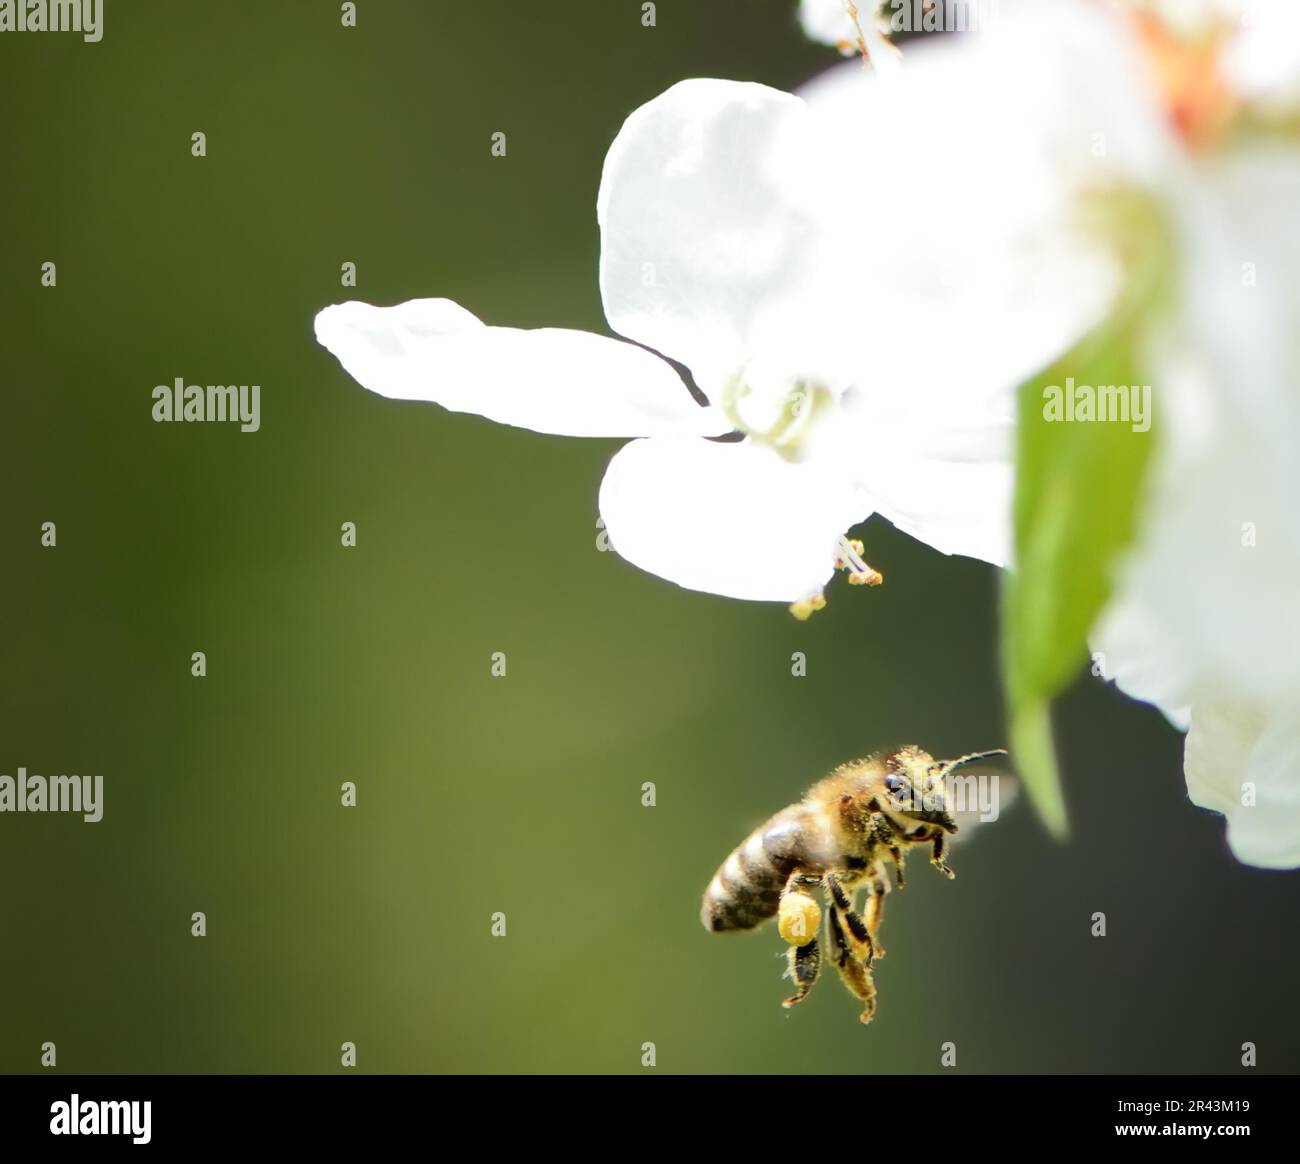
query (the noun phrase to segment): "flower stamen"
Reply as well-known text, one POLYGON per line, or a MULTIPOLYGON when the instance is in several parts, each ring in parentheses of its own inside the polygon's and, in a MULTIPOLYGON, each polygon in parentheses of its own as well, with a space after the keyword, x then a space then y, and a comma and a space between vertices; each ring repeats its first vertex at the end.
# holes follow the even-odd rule
MULTIPOLYGON (((850 585, 878 586, 883 583, 883 575, 864 561, 862 556, 864 549, 863 542, 841 534, 836 543, 835 568, 846 570, 850 585)), ((800 621, 806 621, 812 614, 825 608, 826 602, 823 592, 819 590, 789 606, 790 613, 800 621)))
POLYGON ((866 563, 862 556, 864 552, 864 545, 862 541, 841 535, 837 542, 836 568, 843 569, 848 573, 850 585, 860 585, 877 586, 883 583, 883 575, 877 570, 866 563))
MULTIPOLYGON (((862 25, 860 12, 854 0, 844 0, 846 13, 853 27, 853 35, 851 39, 838 41, 837 48, 842 55, 849 57, 860 54, 865 69, 878 69, 878 64, 872 57, 862 25)), ((875 11, 871 21, 873 27, 880 29, 881 34, 877 38, 877 43, 896 56, 900 54, 898 48, 887 39, 887 31, 881 25, 887 25, 879 11, 882 6, 880 0, 871 0, 872 7, 875 11)))

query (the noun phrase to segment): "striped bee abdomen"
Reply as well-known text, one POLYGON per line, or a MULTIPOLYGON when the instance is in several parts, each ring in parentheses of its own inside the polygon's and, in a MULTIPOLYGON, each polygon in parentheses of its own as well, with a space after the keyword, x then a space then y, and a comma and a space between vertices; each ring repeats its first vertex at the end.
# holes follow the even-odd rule
POLYGON ((704 895, 701 912, 702 925, 711 932, 750 929, 776 914, 782 889, 790 875, 801 862, 806 811, 803 805, 794 805, 777 814, 749 835, 729 856, 714 876, 704 895))

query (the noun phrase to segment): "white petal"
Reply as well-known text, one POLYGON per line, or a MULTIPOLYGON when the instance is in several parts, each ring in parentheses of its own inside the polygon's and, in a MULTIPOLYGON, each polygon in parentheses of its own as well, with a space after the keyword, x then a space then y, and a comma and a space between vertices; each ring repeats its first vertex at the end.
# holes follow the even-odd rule
POLYGON ((1179 643, 1169 637, 1166 629, 1141 604, 1130 588, 1121 587, 1107 606, 1091 636, 1091 646, 1105 680, 1111 680, 1129 697, 1155 705, 1175 727, 1186 731, 1190 721, 1189 705, 1194 675, 1179 643))
POLYGON ((1294 868, 1300 866, 1300 707, 1270 707, 1246 704, 1197 705, 1193 710, 1191 730, 1186 744, 1185 767, 1190 796, 1195 803, 1228 816, 1228 841, 1235 855, 1245 863, 1271 868, 1294 868))
POLYGON ((1077 4, 1015 4, 1007 0, 990 32, 909 42, 904 67, 898 76, 879 80, 850 62, 828 71, 802 91, 818 141, 803 147, 814 155, 835 155, 838 175, 833 182, 842 261, 822 278, 839 278, 839 288, 821 293, 857 324, 867 390, 934 399, 938 416, 945 399, 984 399, 1019 384, 1066 351, 1105 316, 1121 283, 1119 265, 1082 226, 1081 196, 1120 183, 1158 180, 1173 148, 1124 26, 1077 4))
POLYGON ((1300 10, 1293 0, 1235 0, 1241 11, 1237 17, 1242 29, 1230 43, 1225 54, 1224 69, 1236 92, 1265 106, 1283 109, 1300 101, 1300 10))
POLYGON ((837 538, 870 514, 869 506, 851 488, 808 465, 791 465, 774 453, 748 443, 719 443, 687 438, 654 438, 630 442, 610 463, 600 490, 600 509, 613 548, 632 564, 684 587, 740 599, 795 602, 819 590, 833 575, 837 538))
POLYGON ((1262 699, 1300 694, 1300 630, 1296 617, 1296 580, 1300 575, 1300 543, 1289 508, 1300 489, 1272 494, 1274 477, 1259 463, 1238 462, 1242 488, 1223 494, 1209 480, 1164 507, 1151 522, 1144 541, 1132 563, 1131 584, 1147 603, 1156 608, 1166 636, 1177 640, 1210 691, 1236 692, 1262 699))
POLYGON ((807 444, 810 455, 835 466, 861 489, 876 511, 904 531, 944 553, 971 556, 1000 566, 1009 564, 1012 555, 1013 415, 958 400, 942 406, 931 396, 866 392, 855 386, 845 391, 830 422, 813 431, 807 444))
POLYGON ((1201 159, 1177 192, 1180 262, 1184 274, 1182 290, 1188 346, 1205 357, 1216 393, 1229 410, 1256 428, 1259 438, 1274 438, 1289 460, 1293 432, 1300 427, 1300 395, 1290 390, 1300 372, 1300 237, 1296 209, 1300 204, 1300 150, 1266 142, 1201 159))
POLYGON ((622 127, 606 158, 598 202, 602 242, 600 277, 605 311, 612 329, 690 366, 703 390, 712 394, 756 348, 765 323, 780 306, 797 300, 805 282, 812 225, 787 194, 800 175, 781 170, 772 143, 807 115, 802 102, 794 96, 757 84, 698 79, 679 83, 633 113, 622 127))
POLYGON ((325 308, 316 316, 316 337, 362 386, 389 398, 431 401, 453 411, 474 413, 498 422, 552 434, 595 437, 639 436, 675 432, 718 435, 731 427, 711 409, 700 408, 670 364, 633 345, 586 332, 557 329, 524 330, 487 326, 449 299, 422 299, 382 308, 354 301, 325 308))
POLYGON ((1300 576, 1300 522, 1293 499, 1300 496, 1300 462, 1293 451, 1300 428, 1300 399, 1292 388, 1300 373, 1300 237, 1292 226, 1300 195, 1300 163, 1276 154, 1244 150, 1231 159, 1200 163, 1179 204, 1183 315, 1169 341, 1154 347, 1145 367, 1161 437, 1137 545, 1119 575, 1117 595, 1096 639, 1125 689, 1170 711, 1171 703, 1300 702, 1300 622, 1295 617, 1296 578, 1300 576), (1140 614, 1144 643, 1130 632, 1140 614), (1243 279, 1243 263, 1249 262, 1256 279, 1243 279))
MULTIPOLYGON (((1194 697, 1232 694, 1253 700, 1300 699, 1300 621, 1295 618, 1297 583, 1300 573, 1300 520, 1296 517, 1295 498, 1300 497, 1300 466, 1269 435, 1250 431, 1242 414, 1247 393, 1226 383, 1213 426, 1200 450, 1180 449, 1176 439, 1165 441, 1157 463, 1151 498, 1143 517, 1139 543, 1122 569, 1121 588, 1159 624, 1162 639, 1177 646, 1184 670, 1195 678, 1194 697)), ((1171 375, 1152 377, 1165 390, 1164 415, 1183 412, 1175 378, 1171 375)), ((1278 427, 1294 439, 1297 429, 1285 425, 1285 400, 1279 399, 1278 427)), ((1170 424, 1171 437, 1181 433, 1182 425, 1170 424)))
POLYGON ((969 556, 1000 566, 1009 565, 1012 555, 1012 491, 1014 476, 1011 462, 944 461, 915 458, 880 458, 870 466, 870 495, 877 511, 899 528, 943 553, 969 556))

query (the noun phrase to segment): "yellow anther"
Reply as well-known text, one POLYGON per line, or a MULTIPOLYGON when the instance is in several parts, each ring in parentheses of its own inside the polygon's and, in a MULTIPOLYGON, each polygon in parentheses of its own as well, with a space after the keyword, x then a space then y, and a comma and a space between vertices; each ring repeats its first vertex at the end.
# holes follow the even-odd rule
POLYGON ((821 908, 814 899, 802 893, 792 892, 782 898, 779 909, 778 926, 781 937, 790 945, 800 947, 807 945, 817 937, 821 919, 821 908))
POLYGON ((848 571, 850 584, 876 586, 883 582, 883 575, 863 560, 864 544, 861 540, 840 537, 835 562, 836 567, 848 571))
POLYGON ((883 574, 869 566, 865 572, 853 571, 848 578, 850 585, 858 585, 877 586, 883 583, 883 574))
POLYGON ((821 592, 817 593, 809 597, 791 604, 789 608, 791 614, 800 621, 806 621, 815 612, 824 609, 826 602, 824 596, 821 592))

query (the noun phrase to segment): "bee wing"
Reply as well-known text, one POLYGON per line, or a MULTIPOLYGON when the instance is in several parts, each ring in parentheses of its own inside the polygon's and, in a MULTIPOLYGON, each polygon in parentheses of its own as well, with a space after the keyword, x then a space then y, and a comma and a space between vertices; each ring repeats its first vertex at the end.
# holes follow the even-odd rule
POLYGON ((1009 771, 995 766, 983 765, 976 768, 957 769, 947 775, 945 783, 954 805, 954 817, 959 829, 950 841, 956 845, 983 832, 1016 802, 1019 791, 1019 783, 1009 771))

